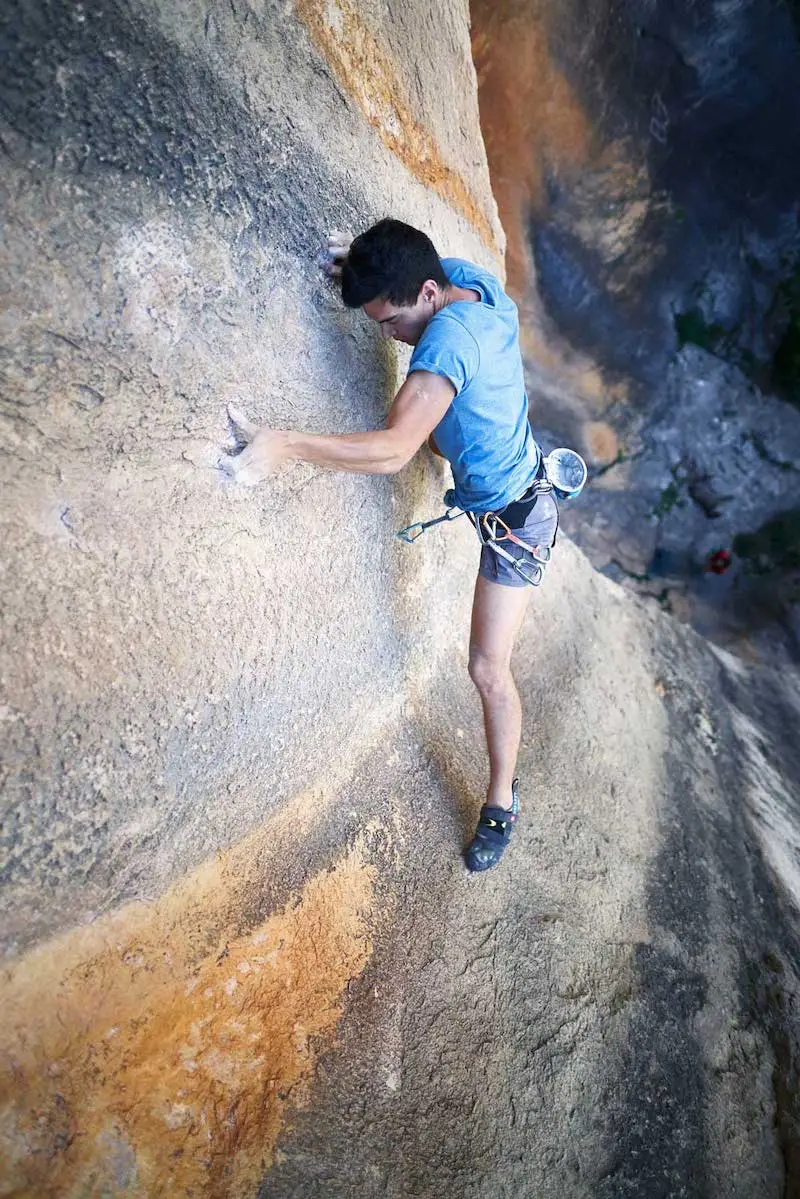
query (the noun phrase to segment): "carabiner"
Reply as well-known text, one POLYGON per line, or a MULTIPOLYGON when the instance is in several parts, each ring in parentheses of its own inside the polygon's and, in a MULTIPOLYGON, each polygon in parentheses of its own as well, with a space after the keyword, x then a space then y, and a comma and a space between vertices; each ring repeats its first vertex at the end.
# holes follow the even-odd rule
POLYGON ((425 525, 421 522, 417 522, 412 524, 401 530, 395 533, 395 537, 411 544, 425 531, 425 525))
POLYGON ((416 522, 397 532, 394 536, 412 545, 425 530, 433 526, 446 521, 452 521, 464 514, 462 510, 456 510, 450 506, 444 515, 426 522, 416 522))

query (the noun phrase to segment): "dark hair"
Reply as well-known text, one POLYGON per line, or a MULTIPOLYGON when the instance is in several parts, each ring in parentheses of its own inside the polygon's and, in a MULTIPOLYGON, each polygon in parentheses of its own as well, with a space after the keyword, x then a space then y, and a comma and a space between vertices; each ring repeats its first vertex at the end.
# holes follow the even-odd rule
POLYGON ((348 307, 357 308, 377 298, 385 299, 394 304, 407 305, 415 303, 424 282, 429 279, 446 288, 449 283, 432 242, 423 232, 398 220, 385 218, 353 240, 342 273, 342 298, 348 307))

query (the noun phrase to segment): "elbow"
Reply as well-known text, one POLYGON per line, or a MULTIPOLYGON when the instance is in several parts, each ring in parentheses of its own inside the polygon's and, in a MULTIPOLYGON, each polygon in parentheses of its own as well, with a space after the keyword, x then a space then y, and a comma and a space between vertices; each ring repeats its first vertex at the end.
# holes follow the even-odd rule
POLYGON ((393 475, 399 473, 407 463, 407 460, 398 458, 392 458, 381 463, 378 469, 378 473, 385 475, 393 475))
POLYGON ((382 462, 380 466, 380 473, 390 475, 398 474, 410 461, 416 451, 416 448, 410 449, 407 447, 398 447, 395 451, 382 462))
POLYGON ((413 456, 413 452, 397 454, 385 464, 383 473, 394 475, 398 473, 407 466, 413 456))

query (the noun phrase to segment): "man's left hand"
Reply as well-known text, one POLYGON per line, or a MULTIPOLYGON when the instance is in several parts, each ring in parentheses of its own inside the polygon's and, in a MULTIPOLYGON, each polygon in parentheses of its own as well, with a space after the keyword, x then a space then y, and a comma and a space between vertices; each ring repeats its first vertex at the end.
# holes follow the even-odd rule
POLYGON ((237 483, 244 486, 254 486, 278 469, 286 460, 287 440, 283 431, 257 426, 236 409, 228 405, 228 415, 238 440, 245 443, 245 448, 236 455, 225 454, 220 460, 219 466, 237 483))
POLYGON ((350 234, 333 229, 328 236, 326 248, 322 253, 319 260, 325 273, 333 278, 340 278, 342 274, 342 269, 347 260, 353 238, 350 234))

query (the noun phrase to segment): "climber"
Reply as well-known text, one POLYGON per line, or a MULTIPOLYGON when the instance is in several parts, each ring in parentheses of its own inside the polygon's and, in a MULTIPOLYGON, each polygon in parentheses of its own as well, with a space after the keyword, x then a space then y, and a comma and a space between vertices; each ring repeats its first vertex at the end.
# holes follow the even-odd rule
MULTIPOLYGON (((354 472, 391 474, 403 468, 426 441, 433 452, 450 460, 458 506, 475 515, 496 513, 523 543, 542 549, 545 561, 556 534, 559 513, 553 495, 535 487, 543 459, 530 429, 519 342, 517 308, 492 274, 462 259, 440 258, 425 233, 387 218, 354 239, 332 234, 328 248, 326 271, 340 280, 343 301, 375 321, 382 335, 413 346, 408 373, 390 408, 384 429, 346 435, 319 435, 257 427, 236 411, 228 410, 238 438, 248 444, 237 456, 226 456, 220 464, 239 484, 254 485, 288 461, 303 461, 354 472)), ((510 668, 513 642, 521 624, 530 593, 523 574, 483 544, 472 609, 469 671, 482 703, 490 772, 487 794, 465 861, 474 872, 496 865, 505 850, 520 807, 515 769, 521 734, 521 704, 510 668)), ((535 572, 535 583, 541 582, 542 568, 535 572)))

